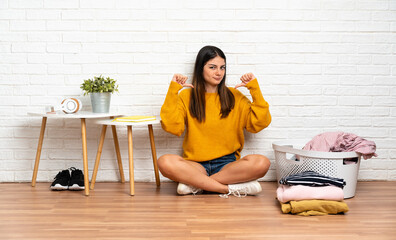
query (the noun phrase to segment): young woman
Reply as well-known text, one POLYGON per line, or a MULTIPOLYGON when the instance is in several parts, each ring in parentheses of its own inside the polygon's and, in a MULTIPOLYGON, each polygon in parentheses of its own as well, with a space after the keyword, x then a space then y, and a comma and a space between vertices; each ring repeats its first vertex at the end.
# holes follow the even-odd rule
POLYGON ((237 196, 258 194, 262 189, 257 180, 265 175, 269 168, 271 162, 265 156, 257 154, 248 155, 241 158, 240 154, 244 144, 244 129, 252 133, 256 133, 267 127, 271 121, 268 103, 264 100, 257 80, 252 73, 245 74, 240 78, 241 82, 233 88, 225 86, 226 74, 226 58, 222 50, 213 46, 205 46, 199 51, 195 63, 192 84, 186 83, 187 77, 180 74, 175 74, 170 84, 166 98, 161 110, 162 129, 179 137, 186 129, 183 145, 183 156, 168 154, 161 156, 158 160, 159 169, 164 176, 179 183, 177 191, 180 195, 194 194, 205 191, 223 193, 225 197, 231 194, 237 196), (253 99, 253 103, 237 89, 239 87, 247 87, 253 99), (184 87, 188 88, 179 92, 184 87))

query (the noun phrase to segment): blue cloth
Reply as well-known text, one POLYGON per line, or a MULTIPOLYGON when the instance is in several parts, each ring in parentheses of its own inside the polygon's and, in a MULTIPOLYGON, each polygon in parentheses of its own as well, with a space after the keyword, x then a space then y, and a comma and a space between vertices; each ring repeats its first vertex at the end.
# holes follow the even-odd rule
POLYGON ((210 176, 218 172, 226 165, 237 160, 236 159, 235 153, 230 153, 232 154, 229 154, 219 158, 207 161, 201 162, 197 162, 199 163, 205 168, 208 176, 210 176))

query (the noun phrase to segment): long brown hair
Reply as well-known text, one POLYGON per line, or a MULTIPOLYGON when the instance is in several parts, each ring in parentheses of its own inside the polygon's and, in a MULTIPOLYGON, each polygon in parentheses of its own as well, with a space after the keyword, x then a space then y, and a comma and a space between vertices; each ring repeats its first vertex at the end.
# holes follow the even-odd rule
MULTIPOLYGON (((192 84, 194 87, 191 92, 190 103, 189 107, 191 115, 195 118, 200 122, 205 121, 205 109, 206 105, 205 96, 205 80, 203 76, 203 69, 206 63, 217 56, 222 57, 226 63, 226 57, 222 50, 214 46, 205 46, 198 52, 195 63, 192 84)), ((233 93, 225 86, 226 72, 223 78, 217 87, 217 91, 220 99, 221 108, 220 112, 221 118, 226 118, 234 107, 235 103, 235 99, 233 93)))

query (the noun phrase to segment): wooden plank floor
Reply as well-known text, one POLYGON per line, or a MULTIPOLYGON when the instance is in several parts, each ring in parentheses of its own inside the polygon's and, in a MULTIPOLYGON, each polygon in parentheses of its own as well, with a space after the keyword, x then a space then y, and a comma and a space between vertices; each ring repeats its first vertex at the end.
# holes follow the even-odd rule
POLYGON ((0 183, 0 239, 141 239, 145 238, 154 239, 335 239, 383 240, 396 239, 396 182, 358 182, 356 197, 346 200, 350 210, 346 215, 313 216, 307 217, 281 214, 279 204, 275 198, 276 182, 262 182, 263 191, 260 195, 243 198, 231 197, 227 199, 220 198, 217 194, 208 194, 192 196, 176 196, 176 183, 163 183, 159 189, 153 183, 136 183, 136 195, 132 197, 128 195, 129 184, 113 183, 97 183, 89 198, 81 192, 64 191, 56 192, 48 190, 50 183, 40 183, 34 188, 28 183, 0 183))

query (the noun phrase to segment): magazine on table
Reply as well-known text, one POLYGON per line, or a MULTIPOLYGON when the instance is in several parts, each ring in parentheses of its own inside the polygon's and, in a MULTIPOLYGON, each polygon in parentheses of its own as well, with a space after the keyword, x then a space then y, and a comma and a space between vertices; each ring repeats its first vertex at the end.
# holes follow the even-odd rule
POLYGON ((154 116, 149 116, 135 115, 137 116, 133 116, 119 117, 114 119, 113 121, 118 122, 139 122, 152 121, 156 120, 156 117, 154 116))

